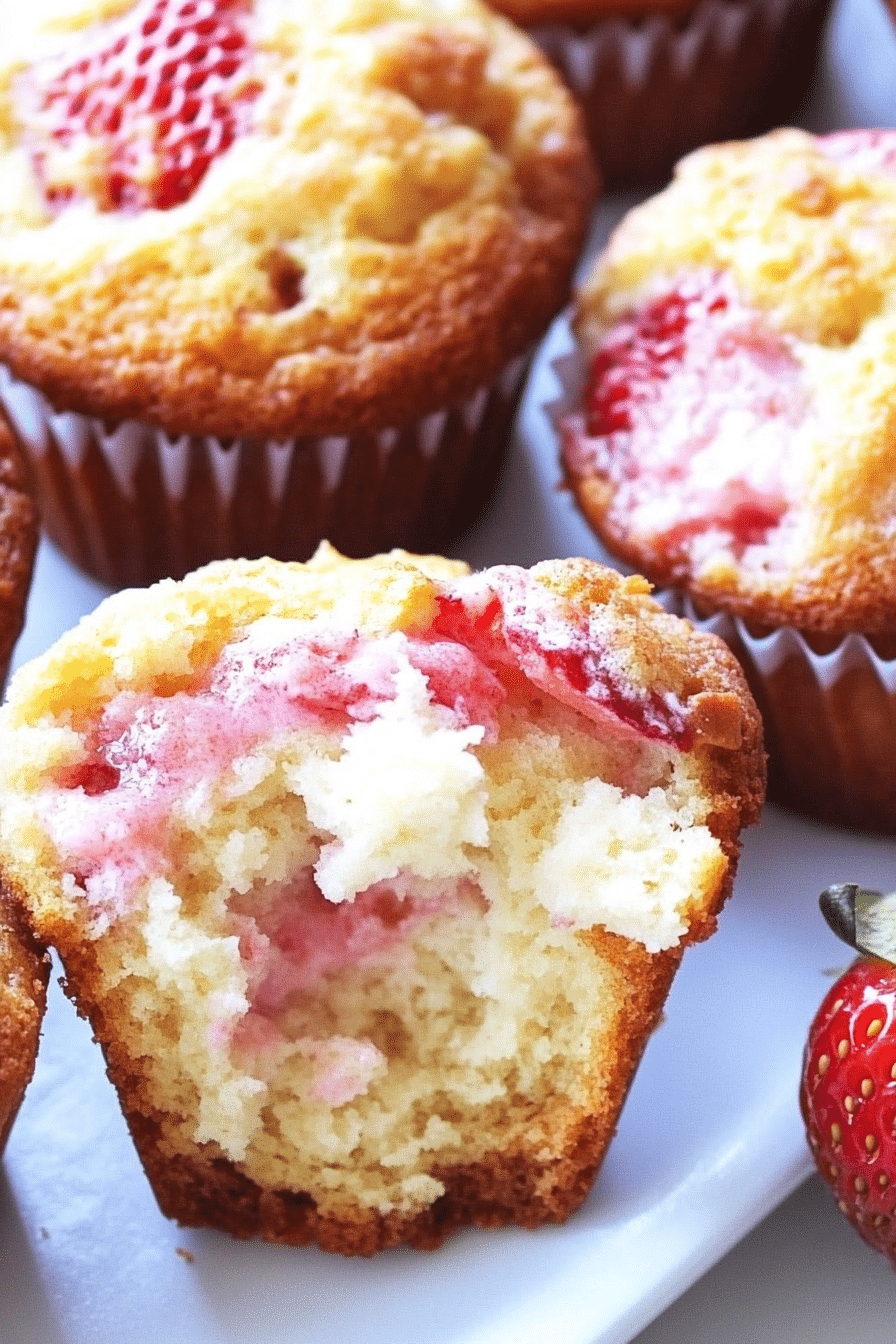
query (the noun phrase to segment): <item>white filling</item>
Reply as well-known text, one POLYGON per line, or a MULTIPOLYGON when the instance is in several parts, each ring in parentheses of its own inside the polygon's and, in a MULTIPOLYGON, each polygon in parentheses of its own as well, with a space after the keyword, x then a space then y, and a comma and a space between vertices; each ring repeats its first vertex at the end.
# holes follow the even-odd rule
POLYGON ((644 797, 621 795, 618 789, 599 780, 585 781, 579 797, 563 810, 551 844, 544 849, 535 871, 535 888, 555 923, 584 929, 594 924, 643 943, 651 953, 676 945, 688 928, 688 908, 721 858, 718 843, 704 826, 681 830, 682 817, 670 814, 664 793, 655 788, 644 797))
POLYGON ((291 783, 303 795, 310 822, 335 837, 322 848, 315 870, 318 886, 329 901, 351 900, 360 891, 405 869, 425 879, 456 877, 470 871, 473 861, 465 846, 484 847, 489 842, 485 810, 487 798, 482 766, 468 748, 481 742, 485 731, 479 724, 460 729, 445 725, 445 712, 430 703, 424 674, 405 663, 396 679, 397 698, 383 702, 375 719, 350 727, 337 758, 311 757, 295 770, 291 783))

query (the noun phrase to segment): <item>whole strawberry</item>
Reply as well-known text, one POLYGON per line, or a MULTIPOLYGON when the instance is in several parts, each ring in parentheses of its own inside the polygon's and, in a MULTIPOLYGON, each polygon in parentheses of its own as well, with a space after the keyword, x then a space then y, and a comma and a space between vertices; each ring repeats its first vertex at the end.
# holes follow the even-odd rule
MULTIPOLYGON (((826 996, 812 1024, 805 1053, 799 1098, 809 1140, 820 1174, 837 1195, 839 1206, 865 1241, 896 1264, 896 964, 872 954, 856 961, 837 981, 826 996)), ((821 906, 837 934, 865 953, 881 943, 874 930, 873 910, 887 899, 855 887, 837 887, 824 892, 821 906)))

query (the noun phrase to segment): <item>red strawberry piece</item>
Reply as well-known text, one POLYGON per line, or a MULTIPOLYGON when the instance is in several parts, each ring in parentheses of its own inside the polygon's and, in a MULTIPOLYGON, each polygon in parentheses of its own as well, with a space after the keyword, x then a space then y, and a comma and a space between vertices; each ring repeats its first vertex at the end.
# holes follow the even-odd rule
POLYGON ((594 359, 591 372, 591 389, 587 414, 587 430, 590 435, 601 436, 632 430, 634 414, 639 404, 654 397, 657 380, 664 380, 684 360, 687 328, 695 321, 706 322, 729 307, 729 299, 718 280, 710 280, 705 287, 698 282, 688 282, 649 303, 630 318, 619 323, 609 335, 594 359))
POLYGON ((516 566, 495 566, 486 577, 475 575, 447 587, 440 595, 433 630, 468 646, 489 666, 514 666, 535 686, 604 725, 607 731, 669 743, 686 752, 692 745, 692 734, 685 709, 673 694, 663 695, 620 676, 616 651, 604 646, 597 631, 588 621, 516 566))
POLYGON ((120 779, 120 772, 116 767, 101 760, 93 760, 62 772, 59 779, 61 787, 69 789, 82 788, 87 796, 96 796, 117 787, 120 779))
POLYGON ((167 209, 187 201, 215 159, 233 143, 245 124, 247 108, 258 89, 246 76, 251 49, 245 30, 243 6, 233 0, 141 0, 128 13, 86 36, 78 49, 34 67, 29 74, 34 166, 51 205, 62 205, 86 190, 102 208, 134 211, 150 207, 167 209))
POLYGON ((839 1207, 868 1244, 888 1257, 896 1268, 896 965, 877 957, 863 957, 841 976, 826 996, 812 1024, 805 1053, 800 1090, 800 1103, 809 1142, 820 1174, 837 1196, 839 1207))
POLYGON ((785 464, 790 440, 813 409, 794 337, 775 329, 768 316, 741 297, 729 276, 702 270, 682 277, 672 289, 643 303, 608 329, 594 356, 584 409, 567 415, 561 426, 563 459, 571 482, 605 482, 603 525, 609 544, 642 566, 650 553, 669 581, 705 563, 705 537, 714 552, 722 545, 739 557, 750 547, 768 543, 790 507, 785 464))

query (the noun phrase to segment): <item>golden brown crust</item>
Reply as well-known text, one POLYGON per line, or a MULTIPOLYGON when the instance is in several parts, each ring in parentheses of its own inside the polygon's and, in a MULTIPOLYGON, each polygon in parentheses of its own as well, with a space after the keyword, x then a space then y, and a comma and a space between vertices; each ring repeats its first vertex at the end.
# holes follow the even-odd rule
MULTIPOLYGON (((213 1148, 172 1155, 165 1143, 165 1117, 156 1113, 124 1042, 104 1024, 105 1012, 95 996, 100 977, 91 944, 72 942, 70 928, 59 927, 59 946, 80 1015, 89 1018, 105 1054, 109 1076, 118 1094, 129 1130, 162 1213, 185 1226, 218 1228, 240 1239, 253 1238, 297 1246, 316 1244, 325 1250, 351 1256, 369 1256, 404 1243, 421 1249, 436 1249, 454 1232, 465 1226, 490 1228, 513 1225, 529 1228, 565 1222, 586 1199, 608 1150, 643 1053, 657 1025, 684 950, 683 945, 653 955, 637 942, 595 928, 582 935, 600 958, 616 968, 625 990, 612 1056, 601 1060, 600 1088, 590 1099, 591 1111, 558 1106, 551 1112, 552 1127, 563 1128, 568 1137, 562 1155, 546 1165, 537 1124, 533 1123, 531 1144, 516 1142, 495 1150, 487 1160, 432 1168, 446 1191, 433 1205, 412 1216, 397 1212, 384 1215, 358 1208, 352 1217, 322 1216, 309 1192, 262 1187, 231 1161, 216 1154, 213 1148)), ((720 895, 719 905, 729 893, 733 874, 720 895)))
MULTIPOLYGON (((175 586, 158 585, 141 596, 145 632, 157 631, 144 662, 132 665, 132 685, 148 687, 159 674, 159 649, 170 649, 173 664, 181 657, 176 641, 189 638, 193 665, 214 658, 233 633, 265 613, 305 617, 337 610, 374 636, 392 629, 421 630, 429 627, 435 612, 433 581, 449 582, 467 572, 467 565, 437 556, 413 556, 401 551, 349 562, 324 543, 308 564, 281 565, 270 560, 218 562, 194 573, 175 586)), ((628 676, 680 701, 694 737, 694 752, 711 794, 744 796, 743 826, 757 820, 764 784, 761 723, 741 668, 722 640, 665 611, 650 594, 650 585, 640 576, 627 577, 585 558, 542 562, 531 571, 541 585, 569 602, 568 619, 580 619, 582 613, 604 619, 603 634, 619 651, 628 676), (725 761, 736 762, 737 778, 726 772, 725 761)), ((120 649, 133 650, 121 617, 133 601, 126 592, 108 601, 82 625, 63 636, 44 658, 21 672, 9 709, 14 724, 27 704, 27 713, 94 713, 102 701, 120 649)))
POLYGON ((23 466, 6 427, 0 417, 0 689, 4 683, 14 645, 24 623, 26 604, 38 539, 38 520, 23 466))
MULTIPOLYGON (((257 134, 244 137, 214 165, 192 200, 172 210, 121 217, 74 205, 53 220, 25 190, 0 209, 0 355, 19 377, 41 388, 54 404, 112 420, 135 418, 177 433, 294 437, 404 424, 484 385, 537 338, 565 299, 594 191, 594 177, 577 107, 535 46, 472 0, 460 10, 404 5, 404 22, 391 22, 388 5, 374 24, 362 16, 337 25, 299 15, 258 41, 267 93, 259 102, 257 134), (292 126, 287 89, 294 66, 311 69, 326 94, 300 89, 313 106, 292 126), (285 266, 296 276, 300 301, 285 309, 276 301, 277 277, 285 266)), ((21 173, 22 125, 13 117, 0 131, 0 174, 21 173)), ((23 59, 20 53, 0 75, 9 87, 23 59)), ((258 27, 272 6, 256 0, 258 27)))
POLYGON ((741 829, 758 822, 765 797, 766 761, 762 720, 741 665, 723 640, 665 611, 649 594, 650 586, 642 576, 625 577, 585 559, 541 564, 535 571, 543 580, 549 575, 553 587, 585 606, 606 603, 618 627, 617 639, 633 651, 638 677, 662 692, 673 694, 683 704, 693 739, 691 753, 698 766, 702 786, 714 804, 707 824, 731 862, 713 907, 689 931, 687 942, 703 939, 714 931, 717 915, 730 894, 739 853, 741 829))
POLYGON ((733 792, 748 799, 741 825, 757 820, 764 786, 764 763, 761 722, 741 668, 723 641, 666 612, 650 594, 650 584, 641 576, 624 577, 616 571, 584 559, 545 562, 534 569, 541 582, 588 611, 606 606, 616 641, 626 649, 633 675, 662 694, 671 694, 682 704, 694 741, 693 752, 709 772, 704 782, 711 792, 716 793, 716 771, 722 794, 733 792), (737 778, 725 777, 724 761, 737 760, 737 778))
POLYGON ((511 1225, 532 1228, 548 1223, 562 1223, 579 1208, 589 1191, 613 1132, 583 1116, 569 1153, 548 1172, 534 1163, 532 1151, 505 1149, 487 1162, 433 1168, 433 1175, 445 1185, 445 1192, 430 1208, 416 1215, 360 1213, 357 1221, 321 1217, 310 1194, 264 1190, 223 1158, 179 1163, 175 1172, 165 1157, 156 1158, 153 1132, 135 1115, 130 1129, 163 1213, 185 1226, 214 1226, 240 1238, 254 1237, 297 1246, 317 1243, 323 1250, 364 1257, 405 1243, 420 1249, 436 1249, 453 1232, 464 1226, 491 1228, 511 1225))
POLYGON ((3 1149, 26 1088, 33 1074, 37 1052, 40 1028, 45 1008, 50 959, 38 946, 10 898, 4 886, 0 883, 0 1154, 3 1149))
POLYGON ((182 1159, 175 1168, 157 1148, 158 1136, 139 1112, 130 1112, 128 1124, 163 1213, 186 1226, 214 1226, 240 1238, 253 1237, 298 1246, 316 1243, 324 1250, 365 1257, 402 1244, 434 1250, 452 1233, 463 1226, 490 1228, 513 1225, 529 1228, 564 1222, 586 1199, 615 1129, 602 1117, 581 1116, 566 1154, 548 1168, 537 1160, 537 1146, 511 1145, 482 1162, 432 1167, 432 1173, 445 1187, 445 1192, 429 1208, 415 1215, 377 1213, 358 1209, 358 1218, 341 1220, 321 1215, 309 1194, 287 1190, 265 1190, 225 1159, 182 1159))
MULTIPOLYGON (((892 635, 894 612, 893 602, 894 562, 886 547, 874 546, 860 554, 845 550, 829 554, 814 570, 788 576, 785 585, 759 593, 736 585, 724 588, 716 577, 706 581, 681 562, 680 554, 651 548, 649 554, 633 543, 629 531, 615 523, 609 511, 613 490, 605 480, 567 472, 567 482, 585 518, 613 556, 625 565, 647 573, 657 589, 676 588, 686 591, 699 610, 724 612, 747 620, 751 627, 768 632, 785 626, 797 629, 812 642, 819 636, 829 649, 854 632, 868 636, 876 644, 892 635)), ((731 583, 732 575, 729 570, 723 580, 731 583)))

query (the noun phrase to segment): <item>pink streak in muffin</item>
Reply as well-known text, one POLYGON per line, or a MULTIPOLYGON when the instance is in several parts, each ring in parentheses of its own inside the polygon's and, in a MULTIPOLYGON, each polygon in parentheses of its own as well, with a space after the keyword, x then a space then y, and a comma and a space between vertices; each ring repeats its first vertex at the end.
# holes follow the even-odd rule
POLYGON ((692 739, 683 708, 673 695, 663 695, 634 683, 620 668, 615 654, 602 637, 598 619, 592 620, 563 601, 521 568, 503 565, 455 582, 440 597, 435 628, 469 645, 485 662, 514 667, 539 689, 601 725, 602 732, 612 737, 635 737, 665 742, 687 751, 692 739))
MULTIPOLYGON (((238 779, 233 764, 251 755, 253 748, 299 728, 317 727, 341 739, 353 723, 369 721, 397 694, 396 679, 402 668, 415 667, 428 683, 430 703, 442 708, 446 726, 461 729, 478 722, 491 740, 497 735, 496 712, 506 693, 495 673, 463 644, 436 636, 411 638, 399 632, 376 642, 353 633, 318 627, 288 634, 277 622, 254 627, 245 638, 227 647, 208 676, 190 689, 164 696, 126 691, 110 702, 90 735, 86 760, 62 771, 46 797, 45 818, 65 865, 73 871, 100 928, 131 910, 139 889, 153 876, 168 876, 176 884, 177 810, 213 783, 238 779)), ((412 939, 429 920, 482 909, 482 896, 466 877, 436 882, 401 873, 337 905, 323 898, 308 867, 283 884, 231 897, 232 932, 239 937, 250 1006, 234 1033, 224 1026, 210 1045, 248 1055, 260 1071, 285 1047, 307 1055, 311 1069, 311 1095, 330 1105, 341 1105, 365 1090, 385 1065, 381 1053, 370 1041, 286 1035, 282 1018, 302 996, 314 996, 324 982, 348 970, 409 956, 412 939)))
MULTIPOLYGON (((627 681, 593 623, 521 569, 502 567, 440 587, 434 627, 420 637, 396 632, 377 640, 315 624, 261 621, 223 650, 216 664, 190 688, 166 695, 128 691, 112 699, 88 735, 84 761, 61 772, 45 800, 45 820, 64 864, 75 876, 99 931, 130 911, 150 878, 168 877, 177 891, 180 829, 189 810, 221 807, 255 749, 295 730, 319 730, 337 746, 354 726, 370 722, 398 695, 399 677, 416 668, 448 729, 482 726, 485 740, 495 740, 507 673, 524 676, 539 690, 581 711, 612 734, 688 746, 689 734, 683 709, 672 696, 660 697, 627 681)), ((249 1007, 239 1021, 212 1031, 211 1046, 236 1052, 263 1078, 286 1052, 304 1054, 309 1064, 309 1095, 330 1106, 343 1105, 369 1088, 387 1065, 373 1041, 316 1035, 303 1025, 304 1010, 333 980, 383 966, 398 970, 431 921, 475 916, 483 910, 483 894, 467 876, 427 879, 402 871, 338 903, 324 898, 306 857, 291 878, 228 897, 229 933, 238 939, 249 1007)))
POLYGON ((792 339, 771 329, 765 316, 742 302, 727 276, 702 274, 685 276, 673 290, 646 303, 610 330, 593 360, 585 413, 568 416, 562 427, 564 458, 571 478, 595 476, 609 481, 613 494, 607 517, 611 533, 634 540, 640 548, 698 560, 707 549, 726 548, 740 559, 750 547, 768 544, 787 513, 789 499, 781 468, 792 435, 808 415, 808 396, 792 339))
POLYGON ((818 147, 829 157, 845 164, 861 173, 880 171, 888 173, 896 172, 896 130, 861 128, 830 133, 817 138, 818 147))
POLYGON ((485 900, 473 882, 463 877, 426 885, 408 873, 374 885, 350 902, 331 903, 320 893, 309 868, 287 883, 232 900, 230 907, 240 938, 240 951, 248 976, 251 1008, 237 1026, 232 1045, 264 1070, 267 1059, 273 1064, 285 1044, 307 1057, 313 1067, 309 1096, 332 1106, 342 1105, 363 1093, 385 1064, 382 1052, 371 1041, 329 1036, 321 1039, 305 1034, 290 1042, 285 1021, 292 1010, 301 1015, 302 1002, 319 994, 322 984, 348 971, 376 967, 399 968, 410 956, 414 939, 436 919, 483 912, 485 900))
POLYGON ((172 848, 172 815, 190 794, 220 780, 234 779, 233 764, 249 755, 254 747, 293 730, 315 726, 343 733, 350 722, 373 719, 382 704, 396 696, 396 674, 404 661, 417 668, 428 680, 431 702, 443 708, 448 725, 459 728, 480 722, 492 740, 496 732, 495 714, 505 692, 492 671, 462 645, 444 640, 413 638, 398 633, 376 642, 349 632, 317 629, 289 638, 277 628, 254 632, 226 649, 206 682, 168 696, 125 691, 110 702, 90 734, 84 761, 61 772, 47 800, 46 821, 64 863, 74 871, 90 902, 113 916, 127 912, 136 886, 152 874, 167 874, 172 848))
POLYGON ((482 908, 482 899, 477 887, 467 877, 428 884, 406 873, 375 884, 349 902, 332 903, 321 894, 309 868, 282 885, 232 899, 230 904, 241 938, 241 953, 248 972, 253 1005, 261 1014, 276 1015, 293 997, 313 994, 320 982, 351 968, 391 961, 408 947, 423 924, 437 917, 482 908))

